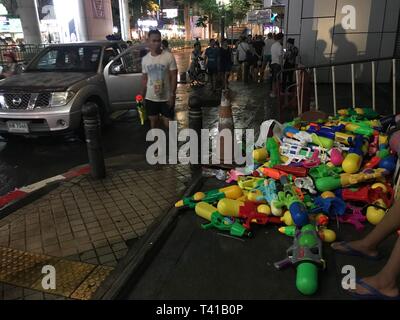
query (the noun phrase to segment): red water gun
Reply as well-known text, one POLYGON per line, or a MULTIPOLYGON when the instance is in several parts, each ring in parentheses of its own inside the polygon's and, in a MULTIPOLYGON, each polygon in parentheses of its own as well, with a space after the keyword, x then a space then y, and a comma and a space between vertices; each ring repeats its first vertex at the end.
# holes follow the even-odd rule
POLYGON ((264 214, 258 213, 257 210, 258 205, 256 203, 250 202, 245 202, 239 209, 239 213, 238 217, 244 220, 243 226, 247 229, 250 229, 250 224, 252 223, 261 224, 259 225, 274 224, 278 225, 282 224, 282 222, 279 217, 272 216, 268 216, 264 214))
POLYGON ((372 189, 371 186, 366 186, 361 188, 357 190, 349 189, 343 189, 341 192, 342 198, 344 201, 348 201, 363 202, 369 204, 373 203, 379 199, 383 200, 387 207, 390 207, 393 202, 394 194, 393 188, 388 184, 384 184, 387 189, 387 193, 380 187, 372 189))

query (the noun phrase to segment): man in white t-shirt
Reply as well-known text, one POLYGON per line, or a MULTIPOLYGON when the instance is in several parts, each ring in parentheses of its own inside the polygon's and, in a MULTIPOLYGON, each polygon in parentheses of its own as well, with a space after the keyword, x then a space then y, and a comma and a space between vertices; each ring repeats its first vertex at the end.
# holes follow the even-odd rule
POLYGON ((264 72, 267 66, 271 65, 272 58, 271 55, 271 50, 273 43, 274 45, 273 35, 274 34, 270 33, 267 35, 267 39, 265 39, 265 45, 263 49, 263 60, 262 71, 261 75, 263 80, 264 74, 264 72))
POLYGON ((275 98, 278 91, 279 81, 279 76, 282 69, 283 61, 283 37, 284 37, 282 33, 280 33, 275 36, 275 43, 272 45, 271 50, 271 64, 272 82, 272 86, 270 96, 271 98, 275 98))
POLYGON ((241 35, 239 46, 238 44, 237 53, 238 61, 240 65, 241 73, 241 77, 246 84, 248 82, 249 66, 249 61, 247 61, 247 52, 250 51, 250 47, 246 40, 246 37, 242 36, 241 35))
POLYGON ((177 66, 176 61, 172 53, 167 51, 162 51, 161 46, 161 33, 157 30, 150 30, 148 37, 148 46, 150 51, 142 60, 142 71, 143 75, 142 82, 142 94, 145 99, 145 107, 151 123, 151 128, 157 128, 161 117, 164 125, 167 129, 169 126, 169 121, 174 119, 174 112, 177 84, 177 66))

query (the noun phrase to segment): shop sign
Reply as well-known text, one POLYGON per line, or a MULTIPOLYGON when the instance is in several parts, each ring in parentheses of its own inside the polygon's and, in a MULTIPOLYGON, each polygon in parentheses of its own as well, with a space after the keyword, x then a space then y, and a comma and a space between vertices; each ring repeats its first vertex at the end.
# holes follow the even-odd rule
POLYGON ((163 13, 165 17, 165 18, 170 19, 172 19, 178 17, 178 9, 163 9, 163 13))
POLYGON ((23 32, 21 23, 20 19, 9 18, 5 16, 0 16, 0 32, 5 33, 21 33, 23 32))
POLYGON ((259 11, 249 11, 247 15, 247 19, 248 23, 257 23, 257 12, 259 11))
POLYGON ((272 11, 271 9, 267 9, 265 10, 261 10, 258 12, 257 19, 257 23, 260 24, 264 24, 272 22, 271 21, 272 11))

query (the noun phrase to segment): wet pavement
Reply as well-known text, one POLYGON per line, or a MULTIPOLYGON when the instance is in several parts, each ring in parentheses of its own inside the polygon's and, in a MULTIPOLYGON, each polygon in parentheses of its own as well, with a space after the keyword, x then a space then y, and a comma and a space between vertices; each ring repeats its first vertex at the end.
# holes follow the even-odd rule
MULTIPOLYGON (((178 218, 176 226, 161 250, 137 283, 127 283, 127 290, 122 298, 139 299, 298 299, 304 298, 295 289, 295 272, 293 268, 279 272, 273 268, 273 263, 284 258, 286 249, 291 245, 291 239, 279 234, 269 227, 255 229, 256 238, 243 240, 233 239, 213 230, 205 231, 200 228, 201 221, 192 210, 182 212, 178 218)), ((0 142, 0 196, 15 188, 68 171, 72 167, 87 163, 87 153, 85 144, 78 140, 70 140, 60 137, 49 137, 45 138, 18 138, 5 142, 0 142)), ((290 120, 290 113, 279 114, 275 102, 268 97, 268 85, 264 83, 254 83, 247 85, 236 81, 230 84, 235 96, 231 105, 236 129, 258 128, 265 119, 284 117, 290 120)), ((127 113, 114 119, 112 126, 103 133, 103 145, 106 158, 129 154, 144 156, 147 145, 145 138, 148 126, 141 127, 137 118, 127 113)), ((382 262, 365 264, 361 259, 337 256, 325 245, 324 255, 328 265, 327 270, 320 273, 320 289, 314 299, 347 299, 340 286, 342 265, 355 264, 360 275, 372 274, 382 266, 382 262)), ((177 93, 176 114, 179 129, 188 128, 188 99, 191 94, 199 95, 204 98, 203 115, 203 128, 211 129, 211 135, 216 135, 218 128, 218 109, 221 93, 212 94, 208 87, 192 88, 187 84, 179 84, 177 93)), ((319 93, 322 109, 329 112, 331 108, 330 87, 322 85, 319 93)), ((348 240, 360 237, 371 229, 369 228, 359 234, 348 226, 343 226, 338 232, 339 239, 348 240)), ((189 51, 175 52, 178 63, 179 73, 187 70, 189 63, 189 51)), ((390 96, 385 85, 378 101, 383 113, 390 113, 390 96)), ((370 97, 367 86, 358 88, 359 103, 367 105, 370 97)), ((348 86, 343 86, 339 102, 342 108, 350 105, 348 86)), ((208 179, 202 190, 209 190, 217 187, 221 183, 215 179, 208 179)), ((383 252, 387 255, 394 240, 389 238, 383 245, 383 252)))
MULTIPOLYGON (((16 137, 8 142, 0 140, 0 195, 3 195, 17 187, 24 186, 67 171, 71 168, 88 162, 86 147, 84 142, 77 139, 67 139, 63 137, 42 137, 34 138, 16 137)), ((277 115, 270 105, 266 83, 246 85, 235 81, 231 83, 231 88, 235 93, 232 110, 236 128, 257 128, 264 119, 273 118, 277 115)), ((103 132, 103 146, 105 158, 113 157, 126 154, 144 155, 148 145, 145 140, 149 125, 140 126, 138 119, 128 113, 117 116, 110 127, 103 132)), ((188 100, 191 93, 202 96, 206 101, 203 108, 203 128, 209 128, 212 136, 217 134, 218 120, 218 108, 221 98, 221 90, 213 95, 207 86, 193 89, 189 84, 179 84, 177 89, 176 116, 178 123, 178 130, 188 127, 188 100)), ((190 51, 175 51, 179 73, 186 71, 189 67, 190 51)))
MULTIPOLYGON (((86 147, 83 141, 75 139, 66 139, 62 137, 51 137, 31 138, 17 137, 8 142, 0 141, 0 195, 3 195, 17 187, 24 186, 67 171, 71 168, 88 162, 86 147)), ((266 119, 277 118, 275 119, 291 120, 294 114, 286 111, 279 113, 276 100, 269 99, 269 86, 265 83, 252 83, 246 86, 242 82, 232 81, 230 85, 235 95, 232 107, 235 128, 239 129, 254 128, 256 134, 260 124, 266 119)), ((142 128, 137 118, 132 116, 129 112, 114 119, 112 125, 103 132, 103 143, 104 153, 106 158, 127 154, 144 155, 148 145, 145 141, 146 133, 149 128, 148 123, 142 128)), ((198 88, 192 87, 188 84, 178 84, 176 110, 176 119, 178 123, 178 129, 188 128, 188 100, 191 93, 201 96, 206 102, 203 107, 203 128, 211 129, 211 136, 217 135, 218 117, 218 107, 221 97, 221 90, 214 95, 208 86, 198 88)), ((390 85, 377 85, 377 104, 379 112, 383 114, 391 114, 392 108, 390 85)), ((319 88, 319 99, 322 111, 333 112, 332 89, 330 85, 321 84, 319 88)), ((356 90, 357 106, 371 106, 371 91, 369 85, 359 85, 356 90)), ((339 85, 337 90, 338 94, 338 107, 349 107, 351 103, 351 85, 339 85)), ((190 50, 175 51, 179 73, 185 72, 189 68, 190 50)))
MULTIPOLYGON (((287 249, 293 244, 293 239, 278 232, 275 226, 253 226, 254 238, 236 238, 215 229, 204 230, 200 226, 206 221, 197 216, 193 210, 182 210, 173 229, 157 254, 143 273, 135 276, 135 281, 127 282, 118 299, 181 300, 190 300, 194 299, 207 300, 211 299, 224 300, 285 300, 289 299, 300 300, 308 299, 317 300, 347 300, 352 298, 341 288, 341 282, 346 273, 342 273, 342 268, 349 265, 355 267, 356 275, 362 277, 372 275, 380 270, 389 256, 397 235, 392 235, 382 243, 379 249, 385 258, 379 261, 368 261, 359 257, 353 257, 336 254, 325 242, 323 246, 323 258, 326 262, 326 270, 319 270, 319 289, 314 296, 305 296, 296 290, 296 270, 293 266, 278 272, 272 264, 285 258, 287 249)), ((339 229, 332 224, 331 228, 336 231, 338 240, 348 241, 361 238, 371 231, 372 226, 368 224, 362 232, 355 231, 352 225, 341 225, 339 229)), ((224 183, 208 178, 201 190, 206 191, 221 187, 224 183)))
POLYGON ((92 298, 96 291, 134 244, 147 233, 150 226, 170 209, 172 203, 176 202, 188 186, 191 178, 189 166, 178 165, 174 166, 151 166, 138 157, 117 157, 108 162, 106 179, 96 180, 89 175, 82 175, 62 183, 50 192, 0 220, 0 300, 21 299, 27 300, 58 299, 75 299, 86 300, 92 298), (50 290, 41 286, 42 275, 41 270, 43 265, 52 265, 56 270, 56 287, 50 290))
MULTIPOLYGON (((67 171, 71 168, 88 162, 86 147, 85 143, 76 139, 66 139, 63 137, 48 137, 32 138, 16 137, 8 142, 0 141, 0 195, 3 195, 17 187, 24 186, 67 171)), ((113 121, 112 125, 103 132, 103 143, 104 153, 106 158, 127 154, 144 155, 146 150, 145 135, 147 127, 141 127, 136 117, 131 117, 128 113, 113 121)), ((177 108, 178 112, 177 117, 183 126, 187 127, 187 99, 190 89, 187 85, 179 85, 177 108)), ((189 63, 189 52, 175 52, 177 58, 179 70, 186 70, 189 63)))

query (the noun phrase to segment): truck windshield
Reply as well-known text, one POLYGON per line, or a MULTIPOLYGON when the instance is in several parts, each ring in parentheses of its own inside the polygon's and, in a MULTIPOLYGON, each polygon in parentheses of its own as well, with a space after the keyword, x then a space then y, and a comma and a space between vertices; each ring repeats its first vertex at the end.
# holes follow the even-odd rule
POLYGON ((65 46, 63 47, 51 47, 46 50, 28 67, 26 71, 52 72, 53 71, 80 72, 96 72, 98 68, 101 54, 101 47, 91 46, 65 46))

